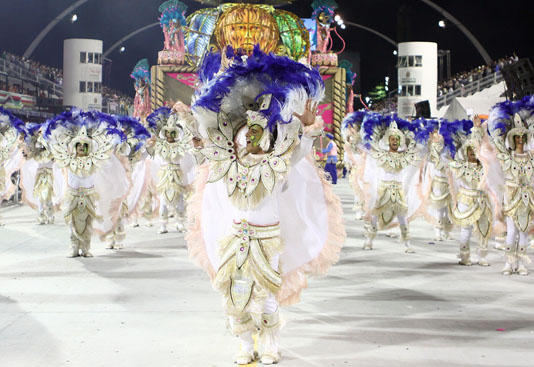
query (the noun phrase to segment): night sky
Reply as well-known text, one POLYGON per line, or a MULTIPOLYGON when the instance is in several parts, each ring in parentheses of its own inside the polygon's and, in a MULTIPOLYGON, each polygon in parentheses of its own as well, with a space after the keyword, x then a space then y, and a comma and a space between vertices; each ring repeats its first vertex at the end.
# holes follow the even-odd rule
MULTIPOLYGON (((456 26, 440 29, 437 24, 443 16, 419 0, 338 0, 339 7, 338 12, 344 20, 360 24, 374 29, 397 41, 432 41, 438 43, 438 48, 451 51, 452 73, 471 69, 484 63, 475 48, 456 26)), ((72 24, 67 18, 60 22, 45 38, 31 57, 44 64, 61 68, 63 40, 67 38, 94 38, 104 40, 104 51, 115 42, 136 29, 157 21, 159 14, 157 8, 164 0, 89 0, 76 10, 78 21, 72 24)), ((527 0, 494 1, 490 0, 435 0, 435 2, 457 18, 475 35, 494 60, 516 52, 520 58, 527 57, 534 60, 532 21, 532 11, 527 0)), ((49 22, 74 1, 70 0, 0 0, 0 49, 22 55, 31 42, 49 22)), ((347 43, 347 52, 360 53, 361 61, 359 80, 362 91, 366 93, 389 76, 394 82, 396 78, 394 47, 375 35, 348 25, 345 30, 339 30, 347 43)), ((134 92, 129 74, 139 59, 148 58, 151 65, 157 62, 157 52, 163 48, 163 35, 160 27, 156 26, 133 37, 124 44, 126 51, 120 54, 117 49, 109 55, 112 65, 108 85, 133 96, 134 92)), ((291 11, 304 18, 311 16, 311 1, 297 1, 282 8, 291 11)), ((181 0, 189 6, 188 14, 204 6, 191 0, 181 0)), ((336 41, 334 49, 339 49, 342 45, 336 41)))

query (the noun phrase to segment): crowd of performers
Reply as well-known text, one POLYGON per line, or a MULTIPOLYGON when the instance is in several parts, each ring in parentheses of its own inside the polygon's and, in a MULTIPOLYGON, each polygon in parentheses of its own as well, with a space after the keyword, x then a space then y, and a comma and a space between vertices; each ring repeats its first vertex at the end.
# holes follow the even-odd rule
MULTIPOLYGON (((259 358, 264 365, 280 361, 278 342, 282 320, 278 307, 297 303, 310 275, 323 274, 337 261, 346 236, 340 201, 314 159, 314 140, 323 134, 323 121, 317 114, 317 105, 325 97, 321 75, 314 69, 285 57, 263 54, 257 47, 248 58, 230 50, 222 54, 208 54, 199 73, 200 84, 189 107, 179 102, 136 117, 116 116, 73 109, 40 124, 24 123, 5 110, 0 109, 0 197, 7 198, 15 191, 10 175, 19 168, 23 201, 37 210, 37 224, 52 224, 61 205, 70 233, 69 257, 91 257, 91 239, 95 233, 108 242, 108 249, 122 249, 127 222, 136 227, 141 216, 150 224, 159 217, 159 235, 169 232, 169 218, 173 217, 175 229, 186 234, 190 255, 210 277, 213 287, 221 293, 229 326, 241 343, 234 360, 242 366, 259 358), (255 351, 254 335, 260 339, 255 351)), ((506 264, 503 273, 527 275, 527 243, 534 216, 534 152, 532 146, 534 98, 526 98, 518 102, 505 102, 495 107, 487 121, 404 120, 397 117, 359 111, 348 115, 344 121, 345 165, 349 168, 357 221, 363 218, 366 238, 363 248, 371 251, 377 232, 398 225, 406 252, 411 254, 409 223, 422 215, 434 224, 436 240, 447 238, 454 224, 460 228, 460 264, 471 265, 470 240, 473 233, 477 240, 477 263, 487 267, 488 242, 492 236, 505 237, 506 264)), ((337 157, 337 146, 332 142, 322 152, 328 155, 327 169, 335 180, 337 157)))
POLYGON ((528 96, 517 102, 506 101, 495 106, 485 122, 477 115, 472 120, 418 119, 409 121, 393 116, 385 116, 371 112, 359 111, 349 114, 343 122, 343 135, 345 143, 345 163, 350 169, 350 181, 354 194, 354 208, 357 220, 363 219, 366 238, 363 249, 371 251, 377 231, 399 226, 406 253, 414 252, 410 245, 409 223, 421 215, 435 227, 435 241, 449 239, 453 226, 460 228, 458 264, 488 266, 488 245, 491 238, 496 238, 495 248, 505 251, 505 265, 501 273, 527 275, 529 236, 533 247, 534 196, 534 97, 528 96), (476 256, 471 257, 471 238, 476 239, 476 256))

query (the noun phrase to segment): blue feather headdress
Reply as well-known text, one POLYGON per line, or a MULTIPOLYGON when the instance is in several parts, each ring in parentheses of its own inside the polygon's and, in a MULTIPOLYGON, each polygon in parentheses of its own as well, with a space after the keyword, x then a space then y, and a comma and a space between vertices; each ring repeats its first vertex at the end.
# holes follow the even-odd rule
POLYGON ((157 9, 162 13, 159 19, 161 26, 169 26, 170 23, 179 23, 179 25, 183 26, 187 24, 186 20, 184 15, 187 10, 187 5, 177 0, 169 0, 160 5, 161 6, 157 9))
POLYGON ((147 59, 146 58, 139 61, 138 62, 135 66, 131 74, 130 75, 131 78, 135 79, 137 85, 139 82, 139 80, 143 80, 147 83, 151 82, 150 81, 150 67, 147 59))
POLYGON ((359 127, 361 126, 364 119, 364 118, 370 113, 366 111, 354 111, 346 116, 342 122, 342 129, 345 129, 350 126, 351 127, 355 127, 355 126, 359 127))
POLYGON ((149 125, 149 128, 154 129, 165 124, 169 117, 171 113, 171 108, 164 106, 153 111, 146 119, 149 125))
POLYGON ((420 118, 413 121, 412 122, 420 127, 415 134, 415 139, 418 143, 423 144, 427 143, 430 136, 434 131, 438 131, 440 124, 438 120, 428 120, 424 118, 420 118))
POLYGON ((398 129, 403 131, 406 135, 409 131, 415 135, 421 128, 419 124, 408 121, 401 118, 397 114, 389 115, 382 115, 378 113, 370 113, 366 115, 362 124, 363 136, 362 136, 365 141, 369 142, 380 139, 387 130, 393 121, 395 121, 398 129))
POLYGON ((25 131, 26 133, 24 137, 26 144, 30 145, 34 145, 37 140, 39 136, 39 131, 40 131, 43 124, 40 123, 30 122, 25 125, 25 131))
POLYGON ((338 8, 338 4, 333 0, 314 0, 311 5, 313 9, 312 18, 316 18, 320 13, 325 12, 332 16, 334 15, 334 10, 338 8))
POLYGON ((12 127, 20 134, 26 134, 26 130, 25 125, 23 121, 16 117, 8 110, 0 106, 0 116, 2 115, 7 118, 7 124, 3 126, 0 126, 1 131, 4 132, 4 128, 5 129, 12 127))
POLYGON ((138 119, 128 116, 120 115, 116 117, 120 128, 127 137, 128 140, 132 138, 138 141, 134 148, 134 152, 138 151, 142 147, 146 140, 150 138, 151 135, 147 129, 142 125, 138 119))
POLYGON ((265 53, 256 45, 251 56, 245 59, 235 56, 232 64, 224 72, 219 74, 199 92, 192 108, 202 108, 219 114, 224 99, 234 88, 238 82, 246 81, 251 83, 258 82, 261 86, 261 92, 256 96, 249 96, 257 100, 266 93, 272 95, 271 103, 267 109, 260 111, 268 121, 268 127, 272 132, 277 123, 291 123, 291 118, 285 120, 282 116, 282 110, 290 95, 295 91, 302 90, 312 99, 321 96, 324 91, 324 84, 321 76, 318 71, 288 58, 265 53))
POLYGON ((439 134, 443 136, 444 146, 450 154, 452 158, 455 158, 457 152, 468 138, 474 125, 471 120, 457 120, 453 121, 441 120, 439 130, 439 134))
POLYGON ((519 114, 522 120, 525 121, 531 117, 534 113, 534 96, 526 96, 518 101, 505 101, 495 105, 490 112, 490 116, 488 120, 488 128, 490 135, 506 135, 508 131, 514 127, 513 119, 515 114, 519 114))
POLYGON ((115 136, 121 142, 126 141, 126 136, 119 128, 117 119, 111 115, 96 111, 89 111, 85 112, 75 108, 69 111, 66 111, 46 121, 43 127, 43 138, 47 140, 51 138, 53 131, 60 127, 69 130, 77 130, 85 125, 90 135, 92 131, 103 128, 105 130, 106 134, 115 136))

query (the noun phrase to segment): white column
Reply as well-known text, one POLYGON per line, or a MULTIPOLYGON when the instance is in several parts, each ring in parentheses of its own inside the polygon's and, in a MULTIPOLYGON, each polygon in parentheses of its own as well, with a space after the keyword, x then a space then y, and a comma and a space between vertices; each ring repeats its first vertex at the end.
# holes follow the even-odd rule
POLYGON ((63 67, 63 105, 77 107, 83 110, 102 110, 102 55, 103 43, 101 40, 83 39, 65 39, 64 44, 63 67))
POLYGON ((437 82, 438 78, 437 55, 437 43, 429 42, 406 42, 398 44, 398 83, 399 87, 398 102, 398 115, 403 118, 411 116, 415 116, 415 109, 414 104, 425 100, 429 101, 432 116, 436 116, 437 110, 437 82))

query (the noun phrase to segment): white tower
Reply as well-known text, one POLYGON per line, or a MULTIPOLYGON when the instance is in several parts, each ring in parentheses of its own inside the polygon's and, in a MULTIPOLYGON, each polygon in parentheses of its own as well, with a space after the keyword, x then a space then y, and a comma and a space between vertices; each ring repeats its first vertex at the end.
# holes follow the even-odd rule
POLYGON ((103 43, 101 40, 83 39, 65 39, 64 44, 63 69, 63 105, 77 107, 83 110, 101 110, 102 106, 102 55, 103 43))
POLYGON ((430 105, 431 115, 435 117, 437 110, 437 75, 438 71, 437 66, 437 43, 429 42, 406 42, 398 44, 398 83, 399 87, 398 100, 398 115, 403 118, 411 116, 415 116, 415 109, 414 104, 423 101, 428 100, 430 105))

